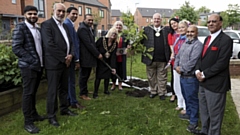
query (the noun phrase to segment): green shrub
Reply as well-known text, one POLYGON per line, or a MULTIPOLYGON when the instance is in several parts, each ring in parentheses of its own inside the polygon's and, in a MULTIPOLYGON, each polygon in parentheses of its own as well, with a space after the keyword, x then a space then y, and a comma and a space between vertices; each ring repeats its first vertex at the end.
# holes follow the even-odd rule
POLYGON ((12 51, 12 47, 5 44, 0 44, 0 87, 1 91, 2 89, 10 86, 10 87, 19 85, 20 83, 21 85, 21 78, 20 71, 17 65, 18 64, 18 60, 16 56, 12 51))

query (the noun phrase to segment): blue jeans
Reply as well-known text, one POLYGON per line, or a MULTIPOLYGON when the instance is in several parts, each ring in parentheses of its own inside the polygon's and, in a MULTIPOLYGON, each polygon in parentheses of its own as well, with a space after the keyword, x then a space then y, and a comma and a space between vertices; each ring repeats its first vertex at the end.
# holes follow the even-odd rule
POLYGON ((76 62, 72 61, 69 68, 69 72, 68 83, 68 98, 70 102, 71 105, 73 105, 79 102, 77 101, 76 97, 75 82, 75 63, 76 62))
POLYGON ((199 106, 198 93, 199 87, 199 83, 196 77, 187 77, 181 76, 180 79, 182 93, 185 100, 186 108, 186 114, 190 116, 190 124, 198 124, 198 120, 199 116, 198 117, 199 106))

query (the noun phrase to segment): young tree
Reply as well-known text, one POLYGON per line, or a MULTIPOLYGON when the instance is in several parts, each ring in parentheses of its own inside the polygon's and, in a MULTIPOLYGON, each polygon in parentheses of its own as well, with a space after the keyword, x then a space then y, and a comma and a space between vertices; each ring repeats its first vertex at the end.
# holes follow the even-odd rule
POLYGON ((224 29, 228 27, 229 26, 229 22, 228 15, 226 11, 224 11, 219 14, 222 16, 223 20, 223 27, 222 25, 223 29, 224 29))
POLYGON ((197 14, 206 13, 210 13, 210 9, 206 8, 208 7, 203 6, 201 7, 197 10, 196 9, 197 14))
POLYGON ((197 13, 196 12, 195 10, 194 12, 195 7, 190 5, 190 2, 185 1, 185 4, 182 5, 179 10, 176 11, 173 16, 178 16, 181 20, 185 19, 189 21, 193 24, 194 24, 198 21, 199 17, 197 13))
POLYGON ((226 10, 226 12, 228 15, 228 19, 229 25, 233 27, 233 25, 239 23, 240 21, 240 8, 238 4, 232 5, 234 4, 229 4, 228 6, 228 10, 226 10))

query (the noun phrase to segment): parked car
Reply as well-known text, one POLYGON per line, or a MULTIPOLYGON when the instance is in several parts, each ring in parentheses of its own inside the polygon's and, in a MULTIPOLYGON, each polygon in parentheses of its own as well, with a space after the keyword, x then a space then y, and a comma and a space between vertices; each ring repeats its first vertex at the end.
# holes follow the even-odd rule
POLYGON ((232 38, 233 42, 233 51, 232 58, 239 59, 240 59, 240 30, 224 30, 223 32, 228 35, 228 36, 232 38))
POLYGON ((198 38, 203 44, 205 39, 205 38, 210 35, 210 33, 208 29, 208 27, 204 26, 197 26, 198 28, 198 38))

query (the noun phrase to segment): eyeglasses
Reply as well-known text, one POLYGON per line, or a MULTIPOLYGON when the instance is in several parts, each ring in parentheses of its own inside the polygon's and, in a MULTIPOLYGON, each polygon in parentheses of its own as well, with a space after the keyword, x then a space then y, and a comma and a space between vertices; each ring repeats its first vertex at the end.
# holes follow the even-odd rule
POLYGON ((26 13, 29 15, 37 15, 37 13, 26 13))
POLYGON ((212 23, 216 23, 218 21, 216 20, 210 20, 206 22, 209 24, 212 22, 212 23))

